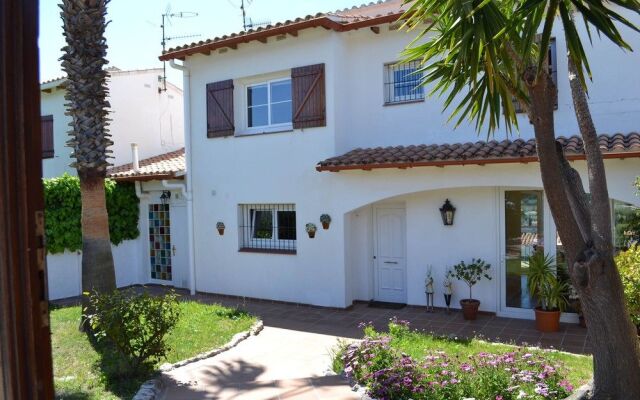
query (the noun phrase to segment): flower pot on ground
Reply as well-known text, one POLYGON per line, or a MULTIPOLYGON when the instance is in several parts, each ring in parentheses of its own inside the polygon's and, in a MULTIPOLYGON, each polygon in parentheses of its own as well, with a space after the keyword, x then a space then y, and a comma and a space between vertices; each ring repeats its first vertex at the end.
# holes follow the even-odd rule
POLYGON ((463 312, 464 319, 469 320, 476 320, 478 311, 480 305, 480 301, 472 298, 472 287, 478 282, 484 278, 490 280, 492 279, 487 272, 490 268, 492 266, 481 259, 474 259, 468 264, 463 261, 453 266, 453 270, 448 273, 449 276, 465 282, 469 288, 469 298, 461 300, 460 302, 463 312))
POLYGON ((307 223, 305 226, 305 229, 308 234, 309 238, 314 238, 317 230, 317 226, 315 224, 311 223, 307 223))
POLYGON ((217 222, 216 227, 220 235, 224 235, 225 225, 223 222, 217 222))
POLYGON ((536 324, 536 328, 542 332, 555 332, 559 330, 559 322, 561 313, 566 307, 568 303, 567 295, 570 289, 568 283, 560 281, 557 277, 557 269, 562 267, 561 265, 554 267, 555 261, 553 257, 537 251, 529 260, 528 288, 531 295, 538 299, 539 305, 535 308, 536 324))
POLYGON ((322 214, 320 217, 320 221, 322 225, 323 229, 327 230, 330 227, 331 219, 330 215, 326 214, 322 214))

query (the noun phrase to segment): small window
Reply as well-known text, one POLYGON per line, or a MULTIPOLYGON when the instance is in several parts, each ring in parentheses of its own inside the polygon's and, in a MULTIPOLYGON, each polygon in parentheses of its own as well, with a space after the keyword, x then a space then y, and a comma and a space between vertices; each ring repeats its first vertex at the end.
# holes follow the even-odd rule
POLYGON ((424 87, 420 85, 422 79, 422 75, 419 71, 419 61, 413 61, 408 63, 396 64, 389 64, 385 65, 384 80, 385 104, 389 104, 416 101, 420 101, 424 99, 424 87))
POLYGON ((292 104, 291 79, 280 79, 247 86, 247 124, 248 128, 264 128, 290 125, 292 120, 292 104))
POLYGON ((297 236, 296 227, 296 216, 295 205, 291 204, 245 204, 240 206, 240 219, 241 251, 257 251, 291 253, 295 253, 296 249, 296 240, 297 236))
POLYGON ((42 145, 42 159, 54 158, 54 146, 53 123, 53 115, 48 115, 46 116, 41 116, 41 123, 42 145))

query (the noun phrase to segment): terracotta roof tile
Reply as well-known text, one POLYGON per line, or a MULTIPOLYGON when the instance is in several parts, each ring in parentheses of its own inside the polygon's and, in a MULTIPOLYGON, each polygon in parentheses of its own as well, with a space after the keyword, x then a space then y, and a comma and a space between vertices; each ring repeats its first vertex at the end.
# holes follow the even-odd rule
MULTIPOLYGON (((515 162, 537 162, 537 156, 535 140, 516 139, 512 140, 471 142, 465 143, 399 146, 393 147, 359 148, 342 155, 319 162, 316 168, 319 171, 335 171, 350 169, 398 168, 418 166, 436 166, 466 164, 481 164, 515 162)), ((601 151, 606 158, 613 158, 640 157, 640 133, 633 132, 628 134, 600 135, 598 139, 601 151)), ((562 136, 557 139, 563 147, 565 155, 568 159, 579 159, 584 158, 584 152, 582 140, 580 136, 572 136, 568 138, 562 136)))
POLYGON ((122 165, 111 168, 107 171, 107 176, 116 180, 140 180, 169 179, 174 178, 178 175, 186 170, 185 153, 183 148, 178 150, 141 160, 139 171, 134 171, 132 163, 122 165))
POLYGON ((337 31, 344 31, 396 21, 407 7, 402 0, 389 0, 374 2, 349 9, 339 10, 333 12, 319 13, 269 25, 201 41, 170 48, 159 57, 162 61, 173 59, 182 59, 188 56, 199 53, 208 54, 213 50, 225 47, 235 48, 239 43, 245 43, 255 40, 264 40, 265 38, 309 28, 320 27, 337 31))

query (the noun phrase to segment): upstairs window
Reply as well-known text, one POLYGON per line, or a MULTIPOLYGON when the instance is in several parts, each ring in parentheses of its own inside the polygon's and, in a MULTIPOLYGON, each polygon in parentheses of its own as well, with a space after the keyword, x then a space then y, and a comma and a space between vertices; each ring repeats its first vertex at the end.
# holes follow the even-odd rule
POLYGON ((292 119, 292 102, 291 79, 286 79, 274 80, 251 85, 247 87, 247 123, 248 128, 260 128, 286 126, 291 125, 292 119))
POLYGON ((295 205, 291 204, 244 204, 240 206, 240 217, 241 251, 254 251, 284 253, 295 253, 297 236, 296 227, 296 216, 295 205))
POLYGON ((54 145, 53 122, 53 115, 48 115, 46 116, 41 116, 41 123, 42 145, 42 159, 54 158, 54 145))
POLYGON ((422 79, 422 75, 419 71, 419 61, 411 61, 411 62, 399 64, 395 63, 385 65, 384 70, 384 86, 385 104, 391 104, 424 100, 424 87, 420 85, 422 79))

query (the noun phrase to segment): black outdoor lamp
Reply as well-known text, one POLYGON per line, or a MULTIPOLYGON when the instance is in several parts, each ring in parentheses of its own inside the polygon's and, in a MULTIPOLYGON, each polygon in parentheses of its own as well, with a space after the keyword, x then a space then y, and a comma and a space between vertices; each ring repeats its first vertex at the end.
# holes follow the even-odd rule
POLYGON ((164 191, 163 191, 160 197, 161 203, 164 205, 166 205, 170 199, 171 197, 171 192, 166 190, 164 191))
POLYGON ((450 202, 447 198, 443 206, 439 209, 441 214, 444 225, 447 226, 453 225, 454 216, 456 209, 450 202))

